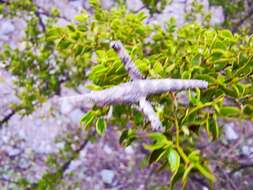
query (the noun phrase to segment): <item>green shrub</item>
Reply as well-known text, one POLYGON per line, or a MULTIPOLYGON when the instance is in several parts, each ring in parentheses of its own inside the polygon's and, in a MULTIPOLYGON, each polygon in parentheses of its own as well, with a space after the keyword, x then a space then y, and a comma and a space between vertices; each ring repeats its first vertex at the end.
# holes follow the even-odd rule
POLYGON ((190 79, 200 79, 208 81, 208 88, 204 90, 188 90, 184 92, 188 99, 189 103, 183 103, 178 96, 178 92, 170 92, 149 97, 166 131, 162 133, 152 131, 144 117, 139 111, 129 105, 113 105, 113 111, 112 118, 106 121, 102 118, 109 110, 108 105, 101 109, 95 108, 86 113, 82 120, 83 127, 90 131, 90 126, 96 126, 97 132, 101 135, 106 132, 106 125, 118 125, 121 132, 120 143, 127 146, 134 141, 141 141, 143 137, 138 136, 138 131, 143 129, 146 138, 150 138, 152 142, 143 146, 151 152, 148 156, 149 164, 159 162, 164 170, 169 169, 172 174, 170 184, 171 190, 177 181, 181 179, 184 188, 191 172, 198 172, 209 180, 211 184, 216 180, 208 163, 208 159, 195 146, 201 131, 205 130, 209 137, 207 141, 219 139, 222 122, 217 122, 221 117, 226 120, 235 119, 253 119, 253 37, 232 34, 229 30, 217 29, 210 27, 203 27, 196 23, 186 24, 181 27, 177 28, 173 19, 169 20, 166 25, 166 30, 156 25, 144 25, 145 14, 141 12, 136 14, 128 12, 124 7, 114 8, 110 10, 103 10, 96 1, 92 1, 94 16, 90 15, 85 11, 70 24, 64 27, 59 27, 49 24, 45 34, 41 35, 38 29, 38 19, 35 18, 29 22, 27 32, 27 44, 24 50, 11 50, 7 45, 1 56, 7 70, 17 77, 16 84, 20 89, 18 93, 21 103, 13 108, 30 114, 36 106, 45 101, 51 96, 60 93, 60 84, 64 83, 67 87, 76 88, 80 85, 84 85, 87 79, 92 83, 85 86, 92 90, 102 90, 130 80, 129 76, 118 56, 109 46, 111 40, 120 40, 124 45, 141 73, 147 78, 158 79, 167 78, 190 79), (131 124, 131 129, 126 129, 126 124, 131 124))

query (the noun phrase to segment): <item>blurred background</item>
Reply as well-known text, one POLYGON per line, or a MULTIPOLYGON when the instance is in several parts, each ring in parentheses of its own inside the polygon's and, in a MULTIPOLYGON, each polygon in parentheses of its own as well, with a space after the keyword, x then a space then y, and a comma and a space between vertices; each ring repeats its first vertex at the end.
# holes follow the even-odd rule
MULTIPOLYGON (((10 105, 18 103, 19 99, 16 95, 17 88, 13 82, 16 78, 8 73, 0 61, 0 173, 0 190, 16 190, 23 189, 22 184, 26 184, 26 180, 36 183, 46 171, 51 171, 51 164, 57 164, 53 159, 62 154, 62 150, 77 144, 81 147, 65 166, 63 179, 59 185, 59 189, 92 190, 112 189, 116 190, 123 189, 135 190, 158 189, 165 189, 169 181, 169 175, 165 172, 154 172, 158 169, 155 164, 145 169, 145 161, 144 157, 146 153, 141 144, 135 143, 125 148, 119 144, 119 132, 110 126, 105 135, 100 139, 94 139, 90 142, 82 141, 85 137, 85 132, 79 128, 80 119, 85 112, 81 108, 73 106, 67 102, 63 102, 59 109, 52 114, 48 112, 50 105, 36 109, 32 114, 23 116, 12 110, 10 105), (74 139, 76 144, 71 144, 74 139)), ((145 23, 156 23, 162 26, 171 18, 175 18, 177 27, 185 23, 195 21, 203 24, 226 29, 244 34, 252 34, 253 28, 253 0, 172 0, 165 3, 161 1, 125 0, 123 2, 128 10, 136 13, 142 11, 147 17, 145 23)), ((240 160, 245 163, 242 167, 228 175, 226 168, 217 168, 216 173, 220 177, 216 185, 216 189, 253 189, 253 172, 252 168, 253 164, 253 124, 247 121, 241 122, 235 121, 225 125, 222 140, 206 144, 203 137, 202 147, 208 155, 215 156, 214 160, 240 160)), ((88 1, 84 0, 34 0, 33 2, 37 8, 37 15, 39 19, 40 29, 44 30, 46 20, 55 13, 58 25, 63 26, 71 22, 75 16, 81 13, 84 9, 92 14, 91 8, 88 1)), ((6 17, 3 10, 15 0, 0 0, 2 14, 0 14, 0 47, 7 43, 12 48, 25 49, 24 37, 28 19, 21 16, 6 17)), ((196 177, 192 177, 188 189, 208 189, 204 181, 196 177)), ((102 8, 107 9, 117 5, 118 1, 110 0, 102 0, 102 8)), ((77 94, 75 90, 62 87, 61 96, 77 94)), ((86 92, 81 85, 77 92, 86 92)), ((60 159, 58 164, 63 163, 60 159)))

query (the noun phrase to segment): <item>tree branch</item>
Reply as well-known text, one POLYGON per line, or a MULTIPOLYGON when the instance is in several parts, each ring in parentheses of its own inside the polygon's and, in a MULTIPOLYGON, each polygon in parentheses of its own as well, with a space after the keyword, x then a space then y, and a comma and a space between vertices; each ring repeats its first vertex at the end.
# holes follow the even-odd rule
POLYGON ((142 112, 146 115, 150 122, 153 130, 159 130, 162 126, 162 124, 159 118, 156 114, 150 102, 146 100, 146 98, 144 97, 142 98, 141 98, 139 102, 139 106, 142 112))
POLYGON ((0 119, 0 129, 2 129, 4 123, 8 122, 11 118, 14 114, 15 116, 16 110, 11 110, 11 112, 5 116, 4 117, 1 121, 0 119))
MULTIPOLYGON (((110 47, 114 49, 117 53, 123 64, 124 64, 125 68, 128 72, 132 80, 139 79, 144 79, 144 78, 143 74, 142 76, 138 69, 135 65, 131 59, 131 58, 121 42, 119 41, 113 41, 112 43, 111 41, 110 47)), ((140 109, 147 117, 151 123, 151 125, 152 129, 157 130, 162 127, 162 125, 159 118, 156 114, 150 102, 144 97, 140 99, 139 106, 140 109)))
POLYGON ((72 161, 76 159, 76 154, 79 155, 81 151, 85 148, 89 141, 89 137, 92 136, 93 136, 97 133, 94 132, 96 131, 94 130, 88 134, 86 138, 82 143, 78 149, 76 151, 75 149, 75 154, 73 154, 73 156, 63 164, 59 170, 59 172, 60 170, 62 174, 61 176, 61 180, 63 177, 65 172, 69 167, 72 161))
POLYGON ((46 27, 39 12, 38 11, 34 11, 36 12, 34 13, 38 19, 39 25, 41 26, 42 32, 45 32, 46 31, 46 27))
POLYGON ((67 101, 75 105, 82 103, 86 109, 90 109, 94 106, 101 107, 108 105, 121 104, 134 104, 139 103, 140 108, 150 121, 152 129, 155 130, 160 129, 162 125, 161 124, 160 120, 153 109, 151 104, 145 98, 151 95, 159 94, 164 92, 182 90, 196 88, 207 88, 208 84, 206 81, 198 80, 167 79, 151 79, 139 80, 143 77, 135 65, 132 61, 129 55, 123 46, 121 42, 117 41, 111 43, 111 47, 116 51, 133 81, 121 84, 104 90, 98 91, 91 91, 86 94, 60 98, 54 98, 52 101, 57 104, 62 101, 67 101))
POLYGON ((117 53, 119 57, 124 65, 126 70, 127 70, 129 75, 133 80, 140 79, 144 79, 144 78, 141 74, 138 69, 135 65, 131 59, 131 58, 124 47, 120 41, 112 41, 110 45, 110 47, 114 49, 117 53))
MULTIPOLYGON (((132 80, 143 79, 144 79, 144 77, 140 72, 132 60, 126 49, 124 48, 123 44, 119 41, 112 41, 110 45, 110 47, 114 49, 117 53, 123 64, 124 64, 125 68, 128 72, 132 80)), ((158 130, 162 128, 162 126, 161 122, 159 118, 156 114, 151 104, 148 100, 146 100, 147 95, 143 96, 145 97, 140 97, 138 98, 140 110, 144 113, 151 123, 151 126, 153 130, 158 130)), ((146 90, 149 87, 145 87, 146 90)))
POLYGON ((102 107, 106 105, 123 104, 129 104, 138 103, 143 97, 147 97, 151 95, 158 94, 166 92, 173 91, 183 90, 197 88, 207 88, 208 83, 206 81, 198 80, 165 79, 147 79, 143 80, 137 80, 129 82, 123 83, 119 85, 103 90, 99 91, 91 91, 87 94, 71 96, 67 97, 55 98, 53 100, 54 103, 58 103, 61 101, 67 101, 70 103, 83 103, 85 108, 90 109, 94 106, 102 107))

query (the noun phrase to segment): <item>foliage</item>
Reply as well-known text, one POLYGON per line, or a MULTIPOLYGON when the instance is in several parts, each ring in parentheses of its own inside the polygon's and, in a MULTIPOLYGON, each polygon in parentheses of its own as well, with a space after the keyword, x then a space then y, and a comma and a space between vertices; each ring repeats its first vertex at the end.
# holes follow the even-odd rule
MULTIPOLYGON (((190 103, 183 103, 177 96, 178 92, 172 92, 150 97, 165 129, 164 133, 150 131, 149 123, 144 119, 142 114, 129 105, 117 105, 113 106, 112 118, 105 121, 104 116, 108 112, 109 106, 102 109, 94 108, 85 114, 81 122, 88 131, 93 124, 100 136, 106 131, 106 125, 117 125, 122 133, 119 141, 124 145, 128 145, 137 140, 141 141, 143 137, 138 135, 139 130, 145 131, 145 137, 151 139, 152 143, 144 145, 146 149, 150 151, 149 164, 159 162, 164 170, 169 169, 172 174, 170 182, 171 190, 178 180, 182 180, 182 185, 185 189, 189 175, 193 172, 198 172, 209 180, 211 184, 216 180, 208 164, 208 160, 196 147, 196 143, 201 131, 205 129, 211 141, 219 138, 221 126, 217 119, 223 118, 227 120, 235 118, 253 120, 253 37, 232 34, 229 30, 219 30, 208 27, 203 27, 195 23, 187 24, 177 29, 173 19, 169 20, 165 30, 156 25, 144 25, 145 14, 141 12, 135 14, 127 11, 124 7, 114 8, 104 11, 96 0, 90 1, 94 12, 94 17, 84 11, 71 23, 64 27, 57 27, 49 23, 46 31, 43 35, 38 28, 38 19, 34 17, 30 20, 26 33, 26 46, 24 50, 17 49, 11 50, 7 45, 1 55, 1 59, 4 63, 7 70, 17 77, 16 84, 20 89, 18 95, 21 101, 14 109, 21 110, 31 114, 38 102, 43 102, 52 95, 60 93, 60 87, 62 83, 71 88, 75 88, 89 80, 91 84, 85 86, 93 90, 105 89, 129 80, 129 77, 117 55, 109 46, 110 40, 120 40, 128 50, 130 55, 143 75, 149 78, 166 78, 201 79, 209 81, 209 87, 205 90, 191 90, 184 92, 190 103), (131 129, 126 129, 126 124, 131 124, 131 129)), ((48 178, 46 174, 40 183, 44 185, 48 178)), ((57 180, 52 182, 57 183, 59 178, 57 174, 57 180)))
POLYGON ((11 1, 5 0, 1 0, 0 3, 0 13, 4 15, 5 16, 21 16, 23 12, 24 13, 30 13, 34 11, 35 11, 36 7, 35 6, 31 0, 26 0, 22 1, 16 0, 11 1))
POLYGON ((246 1, 248 0, 209 0, 210 4, 211 5, 222 6, 224 13, 225 18, 224 25, 226 27, 232 29, 232 31, 236 32, 242 24, 246 23, 245 25, 246 27, 240 31, 243 31, 241 32, 252 33, 252 20, 251 22, 250 17, 252 17, 253 13, 253 2, 252 0, 246 1), (248 18, 248 22, 247 20, 248 18))
POLYGON ((197 1, 198 0, 193 0, 190 5, 190 10, 185 13, 185 18, 186 22, 192 23, 193 22, 198 22, 205 26, 209 26, 210 24, 211 16, 212 16, 210 12, 205 10, 204 9, 204 4, 197 1))
POLYGON ((162 11, 168 4, 172 2, 172 0, 158 0, 160 1, 154 0, 142 0, 142 2, 146 8, 147 7, 149 10, 151 15, 153 15, 155 13, 161 13, 162 11))

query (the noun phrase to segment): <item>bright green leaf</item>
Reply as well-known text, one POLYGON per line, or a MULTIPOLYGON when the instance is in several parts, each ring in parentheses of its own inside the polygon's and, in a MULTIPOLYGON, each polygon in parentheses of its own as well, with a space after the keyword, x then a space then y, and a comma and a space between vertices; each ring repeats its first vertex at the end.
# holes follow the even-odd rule
POLYGON ((95 117, 94 113, 91 111, 88 112, 81 118, 80 123, 81 125, 85 125, 85 127, 89 127, 93 122, 95 117))
POLYGON ((180 157, 176 150, 175 150, 172 148, 170 148, 168 152, 168 159, 170 166, 172 172, 175 173, 176 173, 180 165, 180 157))
POLYGON ((105 130, 106 130, 107 126, 106 122, 103 118, 99 118, 96 122, 96 130, 99 135, 103 135, 105 130))
POLYGON ((225 116, 235 116, 240 114, 241 112, 241 110, 235 107, 225 106, 223 107, 221 107, 220 110, 220 115, 225 116))

